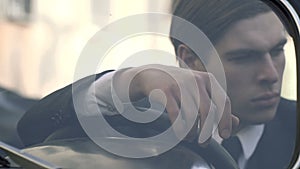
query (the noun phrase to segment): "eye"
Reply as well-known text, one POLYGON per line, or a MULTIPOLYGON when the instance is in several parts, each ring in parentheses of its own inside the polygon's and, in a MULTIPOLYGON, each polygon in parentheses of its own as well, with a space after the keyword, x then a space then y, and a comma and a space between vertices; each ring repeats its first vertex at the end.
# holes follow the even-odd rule
POLYGON ((240 56, 234 56, 228 59, 230 61, 240 62, 241 61, 249 60, 251 58, 247 55, 242 55, 240 56))
POLYGON ((233 55, 230 57, 229 57, 228 61, 239 63, 245 63, 252 62, 258 59, 261 54, 258 52, 244 52, 242 53, 237 55, 233 55))
POLYGON ((281 47, 278 47, 274 49, 273 48, 270 52, 270 55, 273 57, 279 56, 284 53, 284 46, 279 46, 281 47))

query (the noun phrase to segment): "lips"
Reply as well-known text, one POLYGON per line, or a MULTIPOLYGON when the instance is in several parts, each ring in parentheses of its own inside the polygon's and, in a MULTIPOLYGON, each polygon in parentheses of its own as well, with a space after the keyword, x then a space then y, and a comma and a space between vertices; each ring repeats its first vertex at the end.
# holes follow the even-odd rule
POLYGON ((270 107, 278 104, 278 102, 280 98, 280 97, 279 93, 271 92, 267 93, 265 93, 257 97, 256 97, 250 101, 256 106, 261 107, 270 107))

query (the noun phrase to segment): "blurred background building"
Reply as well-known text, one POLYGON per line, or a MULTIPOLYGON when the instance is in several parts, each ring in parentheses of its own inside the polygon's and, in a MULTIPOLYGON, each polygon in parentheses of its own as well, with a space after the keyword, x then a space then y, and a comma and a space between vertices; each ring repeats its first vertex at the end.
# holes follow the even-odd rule
MULTIPOLYGON (((61 87, 73 82, 75 69, 78 63, 78 59, 84 47, 97 31, 102 31, 105 33, 110 33, 106 26, 117 21, 122 18, 137 14, 152 12, 157 13, 170 13, 170 0, 132 0, 128 1, 122 0, 0 0, 0 85, 15 91, 24 96, 34 98, 39 98, 44 96, 61 87)), ((166 36, 146 34, 128 38, 112 48, 106 58, 99 62, 99 67, 97 72, 108 69, 116 69, 132 56, 143 58, 137 64, 150 63, 157 63, 173 65, 177 65, 171 44, 166 36), (166 51, 158 53, 156 56, 150 56, 142 52, 148 49, 155 49, 158 51, 166 51), (147 59, 141 57, 147 55, 147 59)), ((292 41, 286 46, 287 58, 287 64, 284 79, 283 95, 288 98, 296 99, 296 78, 295 55, 292 41)), ((149 25, 153 26, 154 23, 157 26, 170 23, 170 18, 164 17, 154 22, 149 21, 149 25)), ((100 48, 102 43, 96 40, 93 45, 100 48)), ((133 26, 148 26, 137 23, 133 26)))

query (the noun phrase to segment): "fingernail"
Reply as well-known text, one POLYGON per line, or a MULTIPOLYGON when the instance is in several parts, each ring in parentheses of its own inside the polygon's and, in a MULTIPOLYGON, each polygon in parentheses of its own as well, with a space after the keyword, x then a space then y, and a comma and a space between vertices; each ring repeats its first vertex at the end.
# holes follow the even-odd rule
POLYGON ((231 133, 228 129, 224 129, 223 131, 222 129, 221 136, 222 138, 226 139, 230 137, 231 133))

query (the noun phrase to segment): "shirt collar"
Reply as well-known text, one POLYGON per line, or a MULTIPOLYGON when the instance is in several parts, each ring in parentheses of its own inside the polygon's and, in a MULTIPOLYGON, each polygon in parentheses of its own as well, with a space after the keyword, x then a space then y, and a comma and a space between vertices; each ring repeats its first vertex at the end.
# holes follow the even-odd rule
POLYGON ((261 124, 259 125, 251 125, 246 127, 242 129, 236 134, 240 141, 242 146, 244 157, 248 160, 254 152, 259 141, 262 136, 265 124, 261 124))

